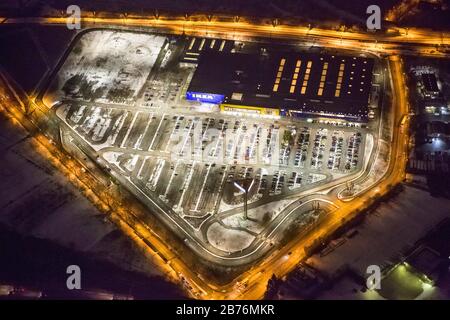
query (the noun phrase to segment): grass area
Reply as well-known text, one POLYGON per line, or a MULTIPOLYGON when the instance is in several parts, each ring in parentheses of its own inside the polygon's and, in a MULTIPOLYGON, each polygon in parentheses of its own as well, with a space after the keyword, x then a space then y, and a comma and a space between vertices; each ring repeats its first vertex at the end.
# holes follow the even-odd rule
POLYGON ((410 300, 414 299, 418 296, 423 292, 422 283, 421 279, 415 274, 411 270, 409 266, 402 264, 400 264, 385 277, 381 282, 381 289, 378 291, 380 295, 387 299, 392 300, 410 300))

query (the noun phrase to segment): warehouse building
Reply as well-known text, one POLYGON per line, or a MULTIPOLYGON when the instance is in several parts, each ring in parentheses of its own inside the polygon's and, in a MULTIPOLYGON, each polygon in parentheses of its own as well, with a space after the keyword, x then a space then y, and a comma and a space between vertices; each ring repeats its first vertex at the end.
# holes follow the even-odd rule
POLYGON ((202 52, 198 59, 198 65, 186 94, 186 99, 209 103, 218 104, 223 112, 246 113, 261 116, 278 116, 335 118, 349 121, 364 122, 368 121, 368 104, 372 83, 373 59, 369 58, 297 52, 276 52, 268 54, 255 54, 224 52, 208 50, 202 52))

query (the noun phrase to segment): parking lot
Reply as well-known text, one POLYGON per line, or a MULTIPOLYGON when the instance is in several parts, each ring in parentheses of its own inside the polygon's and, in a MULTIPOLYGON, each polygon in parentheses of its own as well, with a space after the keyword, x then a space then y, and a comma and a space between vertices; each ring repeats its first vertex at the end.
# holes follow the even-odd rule
POLYGON ((236 188, 235 183, 249 186, 249 203, 260 200, 270 202, 271 197, 295 192, 332 179, 334 174, 348 174, 358 169, 363 150, 364 136, 359 128, 341 127, 296 121, 289 124, 283 121, 247 119, 219 115, 215 117, 199 114, 181 114, 166 109, 150 112, 121 108, 71 103, 60 107, 57 114, 63 119, 108 162, 115 166, 120 173, 127 176, 143 191, 150 196, 157 197, 182 217, 200 217, 217 212, 221 204, 232 206, 242 205, 244 194, 236 188))

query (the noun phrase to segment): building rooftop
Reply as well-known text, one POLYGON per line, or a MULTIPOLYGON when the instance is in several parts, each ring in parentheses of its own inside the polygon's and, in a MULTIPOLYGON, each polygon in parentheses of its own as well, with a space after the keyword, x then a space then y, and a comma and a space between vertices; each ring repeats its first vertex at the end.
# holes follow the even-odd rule
POLYGON ((356 115, 364 117, 368 112, 368 102, 372 81, 373 59, 368 58, 300 52, 277 52, 266 54, 251 54, 209 51, 201 52, 197 69, 189 87, 189 92, 216 94, 225 95, 224 102, 232 104, 265 107, 270 107, 300 111, 325 112, 356 115))

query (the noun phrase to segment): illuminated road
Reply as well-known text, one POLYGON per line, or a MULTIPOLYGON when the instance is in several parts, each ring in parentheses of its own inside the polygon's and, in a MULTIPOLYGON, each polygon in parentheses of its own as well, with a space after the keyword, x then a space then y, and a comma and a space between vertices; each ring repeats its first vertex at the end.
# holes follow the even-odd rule
MULTIPOLYGON (((268 38, 275 38, 308 41, 313 44, 318 42, 322 45, 333 46, 337 48, 358 48, 382 54, 401 54, 443 56, 449 55, 450 53, 437 50, 436 46, 450 46, 450 35, 447 33, 411 28, 406 31, 402 28, 392 29, 385 33, 365 32, 354 32, 323 29, 296 26, 264 24, 254 24, 247 22, 222 21, 218 19, 209 21, 203 16, 191 16, 188 21, 184 18, 166 18, 160 17, 156 20, 153 16, 143 17, 126 17, 109 18, 101 17, 100 13, 95 17, 83 17, 81 24, 83 28, 94 27, 109 27, 113 26, 122 27, 142 27, 153 28, 160 31, 178 34, 188 34, 202 36, 219 36, 227 38, 240 39, 259 37, 268 38)), ((33 18, 9 18, 4 20, 3 24, 34 23, 48 25, 64 25, 67 21, 65 17, 35 17, 33 18)))
MULTIPOLYGON (((343 219, 348 219, 370 203, 370 199, 375 193, 384 194, 394 185, 404 179, 408 139, 406 122, 402 128, 399 124, 401 120, 408 112, 402 62, 398 56, 391 56, 389 62, 393 85, 394 128, 391 157, 390 166, 384 178, 362 195, 348 202, 335 201, 339 208, 330 215, 315 229, 298 239, 294 239, 286 246, 273 253, 263 261, 241 275, 235 282, 219 287, 207 282, 175 255, 167 243, 135 217, 127 217, 126 208, 119 208, 111 218, 129 235, 149 251, 158 259, 161 269, 166 271, 169 278, 176 279, 182 275, 193 289, 188 292, 201 294, 196 298, 211 299, 260 299, 265 293, 267 282, 274 274, 281 277, 292 271, 305 256, 304 248, 312 244, 314 240, 326 235, 342 225, 343 219), (148 246, 150 242, 152 249, 148 246)), ((449 44, 448 35, 418 30, 409 30, 408 35, 390 35, 366 33, 355 33, 287 26, 255 25, 243 22, 214 22, 175 20, 125 18, 83 18, 83 26, 142 26, 156 28, 176 33, 227 35, 237 38, 248 37, 272 37, 311 41, 315 37, 320 43, 339 48, 358 47, 385 54, 399 53, 409 49, 418 54, 441 56, 445 54, 436 51, 435 43, 449 44)), ((65 18, 31 18, 29 19, 8 19, 4 23, 66 24, 65 18)), ((77 184, 77 177, 70 173, 77 165, 63 158, 64 168, 60 163, 58 167, 61 171, 65 171, 73 183, 77 184)), ((37 149, 49 157, 54 157, 48 150, 55 149, 42 135, 39 139, 40 145, 37 149)), ((94 195, 89 195, 90 199, 95 202, 103 202, 94 195)), ((22 122, 26 120, 18 113, 13 115, 22 122)))

